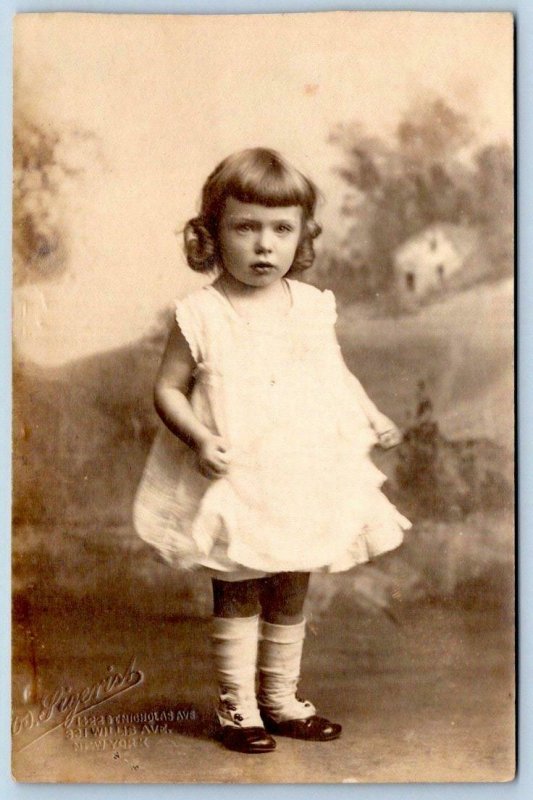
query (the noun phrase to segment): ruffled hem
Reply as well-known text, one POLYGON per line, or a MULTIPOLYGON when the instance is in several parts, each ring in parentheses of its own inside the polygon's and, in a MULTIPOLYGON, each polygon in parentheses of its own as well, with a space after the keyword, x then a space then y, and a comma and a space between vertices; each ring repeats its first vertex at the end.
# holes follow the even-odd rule
MULTIPOLYGON (((162 526, 161 508, 153 512, 142 502, 136 504, 137 510, 135 524, 141 538, 156 549, 169 565, 178 569, 222 572, 230 576, 232 572, 251 571, 250 575, 288 571, 343 572, 400 546, 403 541, 403 531, 410 528, 411 524, 382 493, 374 483, 374 490, 367 486, 373 498, 373 513, 365 514, 366 519, 353 520, 353 530, 360 530, 349 542, 336 548, 334 538, 328 553, 313 553, 309 540, 302 543, 302 548, 291 558, 278 559, 273 552, 259 553, 254 545, 235 535, 235 509, 231 501, 231 488, 222 480, 211 485, 203 498, 198 511, 191 520, 191 509, 184 506, 174 505, 174 512, 162 526)), ((381 484, 386 477, 375 468, 374 480, 381 484)))
POLYGON ((147 543, 155 547, 167 563, 174 569, 201 573, 230 580, 243 580, 281 572, 294 571, 306 571, 314 573, 329 573, 346 572, 377 557, 400 547, 404 540, 404 531, 411 527, 409 521, 399 515, 402 521, 397 523, 394 529, 390 527, 378 533, 375 529, 362 532, 354 541, 348 550, 327 564, 301 560, 293 564, 270 562, 266 564, 259 561, 253 552, 248 560, 246 553, 241 554, 242 561, 233 560, 219 545, 217 554, 213 551, 208 555, 203 555, 191 549, 190 542, 184 547, 180 547, 179 537, 174 534, 170 537, 148 538, 147 543))

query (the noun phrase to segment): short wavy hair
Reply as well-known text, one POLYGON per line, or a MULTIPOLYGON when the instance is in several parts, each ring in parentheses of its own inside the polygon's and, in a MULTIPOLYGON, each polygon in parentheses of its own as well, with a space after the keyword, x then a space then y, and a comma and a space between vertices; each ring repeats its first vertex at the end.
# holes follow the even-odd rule
POLYGON ((291 165, 275 150, 264 148, 251 148, 234 153, 222 161, 208 177, 203 188, 200 214, 187 222, 184 230, 185 252, 189 266, 197 272, 208 272, 222 267, 218 244, 218 228, 226 198, 230 196, 240 201, 274 207, 301 206, 303 213, 302 232, 289 273, 304 271, 312 266, 315 256, 313 241, 321 232, 321 228, 314 218, 319 193, 314 183, 291 165))

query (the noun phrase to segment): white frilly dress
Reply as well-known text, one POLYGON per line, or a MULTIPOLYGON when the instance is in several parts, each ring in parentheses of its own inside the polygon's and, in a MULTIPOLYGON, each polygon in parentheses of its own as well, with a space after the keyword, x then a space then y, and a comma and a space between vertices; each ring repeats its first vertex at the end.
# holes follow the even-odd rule
POLYGON ((143 540, 155 547, 169 564, 179 569, 195 569, 224 580, 241 580, 286 571, 336 572, 347 570, 401 544, 404 530, 411 526, 380 490, 385 478, 369 458, 376 439, 371 423, 380 414, 344 363, 335 334, 336 311, 334 294, 288 279, 292 304, 286 316, 270 323, 245 321, 215 286, 205 286, 176 303, 176 319, 196 361, 195 383, 189 400, 199 420, 229 443, 230 467, 226 476, 210 480, 199 473, 195 453, 162 425, 150 451, 134 503, 133 515, 136 531, 143 540))

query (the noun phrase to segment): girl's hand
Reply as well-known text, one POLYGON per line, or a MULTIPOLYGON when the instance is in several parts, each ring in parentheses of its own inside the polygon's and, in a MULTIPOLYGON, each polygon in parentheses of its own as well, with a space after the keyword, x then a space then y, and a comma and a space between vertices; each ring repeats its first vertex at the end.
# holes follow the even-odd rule
POLYGON ((373 425, 373 426, 378 438, 379 446, 385 449, 389 449, 401 443, 402 439, 402 433, 392 421, 384 415, 380 415, 380 416, 373 425))
POLYGON ((218 478, 226 474, 228 470, 230 462, 229 455, 229 449, 221 436, 212 434, 200 444, 197 452, 198 456, 198 464, 200 472, 207 478, 218 478))
POLYGON ((387 431, 378 434, 379 446, 385 449, 389 449, 396 446, 400 444, 402 440, 402 435, 398 428, 395 426, 387 431))

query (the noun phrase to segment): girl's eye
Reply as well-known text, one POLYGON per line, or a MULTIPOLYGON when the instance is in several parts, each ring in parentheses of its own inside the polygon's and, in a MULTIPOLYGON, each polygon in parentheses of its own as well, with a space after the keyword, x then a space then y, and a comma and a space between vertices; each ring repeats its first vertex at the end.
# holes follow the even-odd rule
POLYGON ((247 232, 252 230, 252 226, 251 223, 239 223, 236 227, 236 229, 240 232, 247 232))
POLYGON ((281 224, 277 226, 277 228, 278 232, 283 233, 287 233, 292 231, 293 230, 292 226, 285 224, 281 224))

